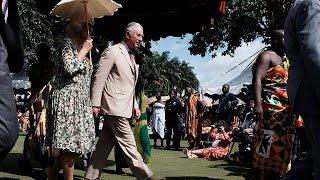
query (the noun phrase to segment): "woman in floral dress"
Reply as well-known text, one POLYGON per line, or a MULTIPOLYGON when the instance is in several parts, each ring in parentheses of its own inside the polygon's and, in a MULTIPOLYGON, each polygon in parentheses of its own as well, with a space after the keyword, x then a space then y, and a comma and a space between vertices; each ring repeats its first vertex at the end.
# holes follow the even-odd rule
POLYGON ((55 77, 52 83, 52 94, 49 100, 48 106, 49 110, 47 144, 52 147, 54 156, 56 157, 56 161, 54 170, 49 168, 49 179, 54 179, 58 172, 63 169, 65 179, 73 179, 74 165, 76 158, 80 155, 88 153, 93 151, 95 146, 95 131, 90 98, 90 85, 92 70, 92 62, 86 57, 92 46, 92 39, 87 34, 87 25, 84 23, 76 21, 71 21, 68 25, 66 31, 66 37, 62 43, 57 44, 63 46, 59 48, 60 55, 55 64, 55 77))

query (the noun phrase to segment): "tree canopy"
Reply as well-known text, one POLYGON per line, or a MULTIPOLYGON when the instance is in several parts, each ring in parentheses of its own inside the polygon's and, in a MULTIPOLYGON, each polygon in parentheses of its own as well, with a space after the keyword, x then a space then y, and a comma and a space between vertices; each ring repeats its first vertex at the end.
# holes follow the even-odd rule
POLYGON ((208 53, 211 53, 214 58, 216 55, 215 50, 221 48, 224 50, 223 55, 230 54, 228 55, 233 55, 235 49, 240 46, 242 42, 250 42, 259 37, 262 37, 265 43, 269 43, 271 32, 276 29, 283 29, 286 16, 290 7, 292 0, 229 0, 227 3, 226 15, 216 20, 214 26, 209 26, 203 27, 202 31, 194 34, 193 38, 190 42, 191 46, 189 48, 191 54, 204 56, 208 53))
POLYGON ((143 58, 143 62, 141 66, 140 65, 139 79, 138 83, 143 87, 147 96, 152 96, 158 93, 164 94, 168 94, 172 89, 176 89, 180 92, 187 87, 191 87, 198 90, 199 82, 195 75, 193 71, 193 67, 189 66, 189 64, 184 61, 179 61, 179 59, 175 57, 171 59, 169 57, 169 52, 164 52, 161 54, 155 52, 150 56, 146 56, 143 58))
POLYGON ((20 20, 20 26, 22 31, 23 37, 24 47, 26 58, 32 63, 37 61, 36 49, 40 43, 45 43, 50 47, 54 48, 53 43, 53 37, 51 29, 51 25, 52 23, 50 19, 47 15, 41 14, 37 8, 34 0, 21 0, 17 2, 20 20))
MULTIPOLYGON (((144 60, 140 68, 139 83, 145 90, 147 95, 151 96, 157 93, 166 94, 172 89, 176 88, 177 90, 181 90, 187 87, 191 87, 197 89, 199 85, 199 82, 193 72, 193 67, 190 67, 188 63, 184 62, 180 62, 178 58, 169 59, 169 53, 165 52, 161 54, 149 51, 151 46, 150 42, 146 42, 144 47, 140 49, 140 58, 144 60)), ((39 61, 37 60, 36 49, 38 45, 43 43, 48 45, 51 49, 51 55, 50 57, 53 62, 56 57, 56 46, 54 43, 58 41, 60 36, 63 32, 65 26, 64 22, 48 14, 48 10, 44 10, 45 13, 39 11, 34 0, 20 0, 18 3, 18 7, 20 18, 20 26, 22 30, 25 54, 27 59, 32 63, 39 61)), ((108 45, 110 39, 105 39, 104 34, 94 34, 95 38, 94 38, 96 47, 102 52, 108 45)), ((96 53, 92 54, 98 57, 96 53)))

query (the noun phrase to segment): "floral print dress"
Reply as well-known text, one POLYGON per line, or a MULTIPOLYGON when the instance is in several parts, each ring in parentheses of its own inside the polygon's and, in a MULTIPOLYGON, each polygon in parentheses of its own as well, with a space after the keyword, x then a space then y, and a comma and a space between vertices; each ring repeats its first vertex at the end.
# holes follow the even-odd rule
POLYGON ((48 105, 49 113, 49 120, 47 124, 47 128, 48 132, 47 137, 47 143, 56 149, 65 150, 79 154, 83 154, 94 151, 95 145, 95 131, 90 96, 90 86, 92 70, 92 63, 87 59, 84 61, 79 60, 77 56, 78 54, 76 44, 70 39, 65 39, 62 48, 61 46, 62 52, 59 59, 55 63, 55 77, 52 84, 52 93, 49 99, 48 105))

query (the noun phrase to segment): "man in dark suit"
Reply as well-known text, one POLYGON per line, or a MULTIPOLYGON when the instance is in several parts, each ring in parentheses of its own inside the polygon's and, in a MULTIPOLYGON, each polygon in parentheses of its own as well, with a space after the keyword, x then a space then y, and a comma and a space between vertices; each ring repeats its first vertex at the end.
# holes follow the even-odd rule
POLYGON ((294 112, 300 114, 303 118, 313 154, 314 162, 314 179, 320 179, 320 130, 320 77, 319 79, 320 71, 320 32, 319 34, 320 26, 320 0, 296 0, 292 5, 286 20, 285 27, 285 44, 290 64, 288 84, 288 93, 290 102, 293 107, 294 112))
MULTIPOLYGON (((0 13, 0 88, 0 149, 0 160, 2 160, 10 151, 14 145, 18 137, 19 133, 19 128, 18 121, 16 117, 16 108, 13 91, 11 78, 10 77, 10 72, 9 68, 8 63, 12 64, 12 71, 18 71, 21 69, 23 60, 15 58, 10 59, 10 62, 7 63, 8 56, 11 56, 12 48, 18 47, 16 43, 18 40, 14 39, 17 37, 14 32, 9 25, 5 23, 5 17, 2 11, 0 13)), ((0 1, 2 5, 2 0, 0 0, 0 1)), ((15 57, 14 55, 11 57, 15 57)))

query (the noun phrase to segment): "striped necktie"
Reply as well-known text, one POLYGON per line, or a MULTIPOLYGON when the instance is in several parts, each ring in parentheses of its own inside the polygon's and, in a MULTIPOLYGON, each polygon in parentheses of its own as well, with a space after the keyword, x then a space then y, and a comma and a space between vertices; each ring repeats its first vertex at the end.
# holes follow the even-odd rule
POLYGON ((133 50, 131 50, 127 53, 129 53, 129 55, 132 65, 136 64, 135 63, 135 55, 133 50))
POLYGON ((7 22, 8 14, 8 0, 2 0, 2 11, 4 15, 5 22, 7 22))

